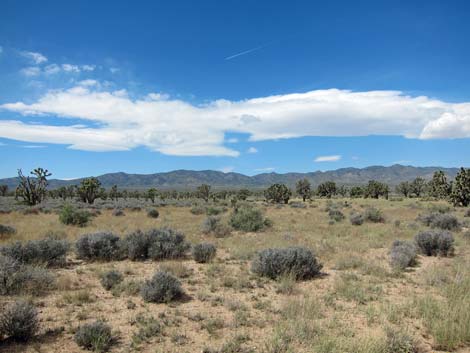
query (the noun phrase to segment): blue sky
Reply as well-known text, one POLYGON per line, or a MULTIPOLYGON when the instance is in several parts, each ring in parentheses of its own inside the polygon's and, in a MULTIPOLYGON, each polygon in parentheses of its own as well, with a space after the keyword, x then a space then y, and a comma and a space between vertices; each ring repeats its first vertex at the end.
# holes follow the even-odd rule
POLYGON ((73 3, 61 1, 6 1, 0 7, 0 177, 15 176, 17 168, 47 167, 57 178, 71 178, 117 171, 148 173, 178 169, 211 169, 246 173, 308 171, 400 163, 413 165, 468 166, 470 162, 470 71, 469 65, 470 5, 467 1, 281 1, 139 1, 82 1, 73 3))

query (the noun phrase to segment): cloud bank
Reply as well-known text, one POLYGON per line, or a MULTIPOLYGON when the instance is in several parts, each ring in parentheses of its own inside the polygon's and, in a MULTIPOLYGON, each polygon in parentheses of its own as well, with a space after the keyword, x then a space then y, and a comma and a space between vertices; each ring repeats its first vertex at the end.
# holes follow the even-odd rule
POLYGON ((329 156, 319 156, 314 159, 315 162, 335 162, 341 160, 341 155, 331 155, 329 156))
POLYGON ((225 133, 247 133, 252 141, 257 141, 308 136, 340 136, 399 135, 411 138, 429 139, 434 138, 470 138, 470 103, 450 103, 424 96, 412 97, 398 91, 375 91, 357 92, 335 89, 322 90, 233 101, 221 99, 202 105, 194 105, 179 99, 173 99, 163 94, 151 93, 139 99, 131 99, 125 90, 105 91, 96 81, 88 80, 70 89, 51 90, 31 105, 24 102, 7 103, 0 105, 0 109, 40 119, 41 123, 30 124, 17 120, 0 120, 0 137, 36 143, 50 143, 67 144, 69 148, 90 151, 122 151, 144 146, 167 155, 192 156, 238 156, 239 152, 226 145, 225 133), (63 125, 51 125, 46 122, 48 117, 62 117, 63 125), (67 124, 67 118, 82 119, 84 124, 78 125, 67 124))

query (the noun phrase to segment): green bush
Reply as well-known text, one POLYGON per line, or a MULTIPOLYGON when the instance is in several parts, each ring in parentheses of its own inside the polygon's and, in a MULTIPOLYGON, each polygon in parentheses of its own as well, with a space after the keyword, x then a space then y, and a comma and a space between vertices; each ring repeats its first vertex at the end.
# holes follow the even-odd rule
POLYGON ((77 256, 82 259, 108 261, 123 259, 123 252, 122 243, 119 237, 109 232, 96 232, 98 233, 86 234, 78 239, 75 244, 77 256))
POLYGON ((328 213, 331 220, 334 220, 335 222, 339 222, 343 220, 345 217, 344 215, 339 209, 331 208, 328 213))
POLYGON ((102 285, 106 290, 110 290, 117 285, 123 281, 123 276, 119 271, 115 270, 111 270, 106 272, 101 275, 100 281, 102 285))
POLYGON ((155 208, 148 210, 147 215, 147 216, 151 218, 155 218, 155 219, 159 217, 159 211, 156 209, 155 208))
POLYGON ((163 271, 159 271, 154 274, 151 280, 145 282, 141 289, 141 295, 145 302, 164 303, 169 302, 173 300, 181 298, 183 296, 184 292, 178 279, 169 273, 163 271))
POLYGON ((10 226, 6 225, 0 224, 0 236, 8 235, 6 236, 12 235, 16 233, 16 229, 10 226))
POLYGON ((303 280, 312 278, 320 274, 320 271, 323 267, 318 261, 311 250, 300 247, 288 247, 290 248, 274 249, 266 249, 257 253, 255 258, 252 263, 251 270, 256 274, 274 279, 287 275, 293 276, 297 280, 303 280))
POLYGON ((195 261, 199 263, 205 263, 209 262, 215 257, 216 253, 216 249, 215 245, 208 243, 199 243, 201 244, 194 245, 192 250, 192 254, 195 261))
POLYGON ((430 256, 449 256, 453 254, 454 250, 454 239, 451 233, 447 231, 425 231, 420 233, 415 236, 415 242, 420 251, 425 255, 430 256))
POLYGON ((424 225, 429 226, 432 228, 437 228, 445 230, 455 231, 459 230, 461 226, 458 220, 455 216, 448 213, 435 213, 437 212, 428 214, 419 215, 417 219, 419 221, 424 225))
POLYGON ((201 215, 206 213, 206 207, 199 205, 195 205, 191 208, 190 212, 195 215, 201 215))
POLYGON ((264 219, 262 212, 258 209, 253 207, 247 206, 243 206, 233 211, 231 215, 230 220, 230 224, 234 229, 239 230, 246 232, 255 232, 261 230, 265 226, 264 219))
POLYGON ((365 220, 375 223, 381 223, 385 222, 385 219, 381 210, 378 209, 373 207, 370 207, 365 210, 364 215, 365 220))
POLYGON ((35 335, 39 328, 39 322, 37 316, 38 313, 35 307, 30 303, 23 301, 16 301, 5 308, 0 314, 0 336, 6 336, 13 340, 20 341, 27 341, 35 335))
POLYGON ((66 256, 69 249, 69 244, 66 240, 62 240, 55 237, 46 237, 48 238, 37 240, 31 240, 24 244, 20 242, 16 242, 12 244, 4 246, 0 248, 0 253, 13 258, 23 264, 37 264, 52 267, 58 267, 66 265, 66 256))
POLYGON ((78 329, 74 336, 74 340, 80 347, 97 352, 104 352, 108 351, 111 346, 113 342, 113 338, 110 326, 102 321, 97 321, 95 322, 86 324, 78 328, 78 329))
POLYGON ((186 242, 184 234, 169 228, 161 228, 159 229, 152 229, 145 233, 139 230, 127 235, 124 241, 128 258, 134 261, 139 260, 144 260, 150 258, 154 260, 182 258, 190 247, 189 243, 186 242))
POLYGON ((364 222, 364 216, 362 214, 358 213, 352 213, 350 217, 350 221, 352 225, 362 225, 364 222))
POLYGON ((62 209, 59 215, 59 219, 63 224, 68 225, 74 225, 82 227, 86 226, 89 221, 91 217, 90 213, 88 211, 84 210, 75 209, 72 205, 65 205, 62 209))

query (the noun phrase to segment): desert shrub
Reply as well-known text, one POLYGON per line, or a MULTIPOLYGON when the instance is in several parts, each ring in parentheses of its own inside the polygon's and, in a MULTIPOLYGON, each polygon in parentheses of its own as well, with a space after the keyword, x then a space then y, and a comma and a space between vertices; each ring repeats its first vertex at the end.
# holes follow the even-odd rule
POLYGON ((419 351, 416 346, 415 340, 405 332, 388 327, 386 330, 385 353, 416 353, 419 351))
POLYGON ((39 328, 39 322, 37 316, 37 310, 33 305, 25 301, 17 301, 9 305, 0 314, 0 336, 4 335, 14 340, 21 341, 27 341, 35 335, 39 328))
POLYGON ((106 290, 110 290, 118 284, 122 282, 123 280, 123 276, 119 271, 115 270, 111 270, 106 272, 101 275, 100 281, 102 285, 106 290))
POLYGON ((460 225, 458 219, 453 215, 445 213, 444 214, 438 213, 432 219, 430 224, 431 228, 437 228, 445 230, 455 231, 460 229, 460 225))
POLYGON ((362 214, 358 213, 354 213, 350 215, 350 221, 352 225, 362 225, 364 222, 364 216, 362 214))
POLYGON ((54 276, 50 272, 43 268, 23 264, 11 257, 0 254, 0 295, 29 294, 39 295, 53 287, 55 280, 54 276))
POLYGON ((247 206, 242 206, 233 212, 230 218, 230 224, 234 229, 243 231, 248 232, 255 232, 261 230, 265 226, 264 222, 264 218, 262 212, 258 209, 253 207, 247 206))
POLYGON ((210 243, 199 243, 201 244, 194 245, 192 249, 192 254, 195 261, 199 263, 205 263, 209 262, 215 257, 216 253, 216 246, 210 243))
POLYGON ((206 208, 204 206, 198 205, 194 205, 190 210, 191 213, 195 215, 202 215, 202 214, 206 213, 206 208))
POLYGON ((111 329, 109 325, 101 321, 97 321, 95 322, 86 324, 78 328, 74 336, 74 340, 80 347, 97 352, 104 352, 108 350, 112 344, 113 340, 111 329))
POLYGON ((0 236, 8 235, 6 236, 12 235, 16 233, 16 229, 10 226, 6 225, 0 224, 0 236))
POLYGON ((407 267, 416 265, 416 251, 417 253, 416 246, 412 242, 395 240, 393 243, 390 253, 390 263, 393 268, 399 270, 403 270, 407 267))
POLYGON ((293 208, 307 208, 307 205, 305 203, 297 201, 293 201, 289 203, 289 206, 293 208))
POLYGON ((291 275, 297 280, 302 280, 311 278, 319 274, 322 266, 317 260, 312 251, 308 249, 300 247, 288 247, 290 248, 276 249, 266 249, 257 253, 255 258, 252 263, 251 270, 256 274, 274 279, 275 279, 283 275, 291 275))
POLYGON ((232 230, 230 226, 224 223, 219 223, 216 227, 214 231, 214 234, 216 238, 222 238, 226 237, 230 235, 232 230))
POLYGON ((470 241, 470 230, 466 230, 468 231, 465 231, 462 235, 464 239, 470 241))
POLYGON ((174 259, 183 257, 187 251, 190 247, 189 243, 185 241, 185 237, 183 233, 174 230, 169 228, 163 228, 159 229, 154 229, 149 231, 149 235, 151 240, 151 245, 149 249, 149 257, 154 260, 167 259, 174 259))
POLYGON ((330 208, 328 212, 330 219, 335 221, 338 222, 342 221, 345 217, 343 213, 338 209, 334 208, 330 208))
POLYGON ((219 224, 220 224, 220 218, 215 216, 209 216, 204 220, 202 224, 201 229, 203 233, 208 234, 214 232, 219 224))
POLYGON ((66 204, 60 212, 59 217, 60 222, 66 225, 74 225, 82 227, 86 225, 89 221, 92 215, 87 211, 74 208, 72 205, 66 204))
POLYGON ((464 214, 464 217, 470 217, 470 209, 467 209, 464 214))
POLYGON ((385 221, 385 219, 381 210, 378 209, 373 207, 369 207, 365 210, 364 215, 365 220, 376 223, 381 223, 385 221))
POLYGON ((190 247, 190 245, 185 240, 184 234, 169 228, 162 228, 160 229, 153 229, 146 232, 137 231, 126 236, 125 241, 128 257, 132 260, 143 260, 150 258, 154 260, 182 258, 190 247))
POLYGON ((209 217, 210 216, 218 215, 224 211, 221 208, 209 206, 208 208, 207 206, 206 213, 209 217))
POLYGON ((85 234, 78 239, 75 244, 77 256, 82 259, 107 261, 122 259, 123 253, 122 244, 119 237, 109 232, 96 232, 98 233, 85 234))
POLYGON ((438 255, 443 256, 448 256, 453 254, 454 248, 454 239, 451 233, 447 231, 425 231, 420 233, 415 236, 415 242, 420 251, 425 255, 430 256, 434 256, 438 255))
POLYGON ((69 247, 69 243, 65 240, 58 239, 54 237, 48 237, 44 239, 28 241, 27 243, 23 244, 20 242, 16 242, 12 244, 4 246, 0 248, 0 253, 6 256, 13 258, 19 262, 25 264, 39 264, 49 266, 63 266, 66 262, 66 257, 69 247))
POLYGON ((112 213, 113 216, 125 216, 125 214, 123 210, 119 208, 115 209, 114 209, 112 213))
POLYGON ((141 289, 141 295, 145 302, 149 302, 160 303, 169 302, 173 300, 178 299, 182 297, 184 293, 180 283, 178 279, 169 273, 163 271, 159 271, 154 274, 151 280, 146 281, 141 289))
POLYGON ((159 211, 156 209, 155 208, 148 210, 147 215, 147 216, 151 218, 155 218, 155 219, 159 217, 159 211))

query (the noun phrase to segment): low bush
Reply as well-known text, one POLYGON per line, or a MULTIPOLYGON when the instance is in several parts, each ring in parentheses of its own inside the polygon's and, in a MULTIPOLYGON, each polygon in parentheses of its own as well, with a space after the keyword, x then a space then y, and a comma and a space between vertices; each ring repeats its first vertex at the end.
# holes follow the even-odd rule
POLYGON ((305 203, 297 201, 293 201, 289 203, 289 206, 293 208, 307 208, 307 205, 305 203))
POLYGON ((189 243, 186 242, 184 234, 169 228, 161 228, 159 229, 152 229, 145 233, 139 230, 128 235, 124 241, 127 251, 127 255, 132 261, 143 260, 150 258, 154 260, 167 259, 174 259, 183 257, 190 247, 189 243))
POLYGON ((104 272, 100 277, 100 281, 102 285, 106 290, 110 290, 117 285, 123 281, 123 276, 119 271, 115 270, 109 270, 111 271, 104 272))
POLYGON ((439 228, 439 229, 455 231, 460 229, 460 224, 458 220, 455 216, 448 213, 432 213, 428 214, 421 214, 417 217, 417 221, 421 222, 424 225, 429 226, 432 228, 439 228))
POLYGON ((211 207, 207 207, 206 212, 207 215, 210 216, 218 215, 223 212, 223 209, 216 207, 215 207, 209 206, 211 207))
POLYGON ((470 209, 467 209, 464 214, 464 217, 470 217, 470 209))
POLYGON ((417 250, 415 244, 411 242, 405 241, 401 241, 397 240, 393 242, 392 247, 390 253, 390 261, 391 267, 397 270, 403 270, 410 266, 414 266, 416 263, 417 250))
POLYGON ((16 233, 16 229, 10 226, 6 225, 0 224, 0 236, 7 236, 12 235, 16 233))
POLYGON ((122 243, 119 237, 109 232, 96 232, 98 233, 85 234, 78 239, 75 244, 77 256, 82 259, 106 261, 119 260, 123 258, 123 252, 122 243))
POLYGON ((74 336, 74 340, 80 347, 97 352, 106 352, 111 346, 113 342, 113 338, 110 326, 102 321, 97 321, 95 322, 86 324, 78 328, 74 336))
POLYGON ((300 247, 289 247, 291 248, 275 249, 266 249, 257 253, 255 258, 252 263, 251 270, 256 274, 274 279, 284 275, 291 275, 297 280, 303 280, 315 277, 320 274, 322 266, 318 261, 311 250, 300 247))
POLYGON ((199 243, 201 244, 194 245, 192 249, 192 254, 195 261, 199 263, 205 263, 209 262, 215 257, 216 253, 216 246, 210 243, 199 243))
POLYGON ((65 205, 60 212, 59 217, 60 222, 66 225, 74 225, 82 227, 86 226, 90 219, 92 215, 87 211, 74 208, 72 205, 65 205))
POLYGON ((43 268, 23 264, 11 257, 0 254, 0 295, 28 294, 39 295, 53 287, 55 282, 55 278, 50 272, 43 268))
POLYGON ((405 332, 400 330, 393 329, 389 327, 386 330, 385 353, 418 353, 419 351, 413 338, 405 332))
POLYGON ((141 289, 141 295, 145 302, 164 303, 169 302, 173 300, 181 298, 183 296, 184 292, 178 279, 169 273, 163 271, 159 271, 154 274, 151 280, 145 282, 141 289))
POLYGON ((194 205, 190 210, 191 213, 195 215, 201 215, 206 213, 206 207, 199 205, 194 205))
POLYGON ((202 224, 201 229, 203 233, 207 234, 215 232, 215 231, 220 224, 220 218, 215 216, 209 216, 204 220, 202 224))
POLYGON ((155 208, 148 210, 147 215, 147 216, 151 218, 155 218, 155 219, 159 217, 159 211, 156 209, 155 208))
POLYGON ((454 239, 451 233, 447 231, 425 231, 420 233, 415 236, 415 242, 417 246, 421 253, 428 256, 449 256, 453 254, 454 248, 454 239))
POLYGON ((350 221, 352 225, 362 225, 364 222, 364 216, 362 214, 358 213, 354 213, 350 215, 350 221))
POLYGON ((17 301, 9 305, 0 313, 0 336, 6 336, 13 340, 20 341, 27 341, 35 335, 39 328, 39 321, 37 317, 38 312, 33 305, 25 301, 17 301))
POLYGON ((66 240, 62 240, 52 236, 38 240, 31 240, 24 244, 20 242, 16 242, 12 244, 4 246, 0 248, 0 253, 6 256, 13 258, 23 264, 37 264, 52 267, 57 267, 64 266, 66 262, 66 255, 69 249, 69 244, 66 240))
POLYGON ((118 216, 116 217, 125 216, 125 214, 123 210, 119 208, 115 209, 114 209, 112 213, 113 216, 118 216))
POLYGON ((364 215, 365 220, 370 222, 377 223, 381 223, 385 222, 385 219, 381 210, 378 209, 373 207, 370 207, 365 210, 364 215))
POLYGON ((331 220, 334 220, 335 222, 339 222, 343 220, 345 217, 343 213, 338 209, 334 208, 330 208, 332 209, 329 209, 328 214, 331 220))
POLYGON ((241 208, 235 209, 230 218, 230 224, 234 229, 239 230, 246 232, 255 232, 261 230, 265 225, 265 220, 261 210, 250 206, 242 206, 241 208))

